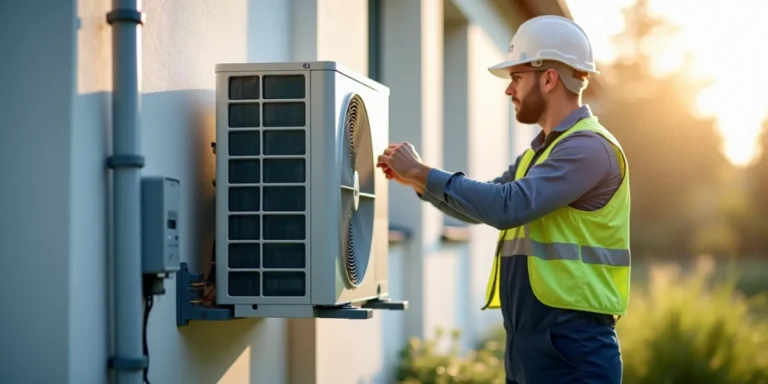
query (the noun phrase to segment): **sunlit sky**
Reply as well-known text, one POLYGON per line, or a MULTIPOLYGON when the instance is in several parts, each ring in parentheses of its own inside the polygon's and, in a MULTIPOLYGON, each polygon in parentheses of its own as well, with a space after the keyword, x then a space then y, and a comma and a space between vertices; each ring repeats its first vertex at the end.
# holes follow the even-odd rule
MULTIPOLYGON (((768 44, 764 41, 768 34, 768 3, 761 0, 731 0, 726 2, 710 0, 649 0, 652 12, 669 20, 680 27, 680 35, 666 38, 652 49, 659 52, 654 70, 662 72, 681 66, 685 53, 693 54, 693 75, 712 79, 714 84, 695 95, 695 113, 715 118, 723 141, 723 152, 734 165, 748 165, 758 154, 757 139, 761 130, 762 122, 768 113, 768 44)), ((624 26, 621 10, 635 0, 566 0, 574 19, 584 28, 591 40, 598 60, 609 61, 616 57, 616 51, 610 37, 621 32, 624 26)))

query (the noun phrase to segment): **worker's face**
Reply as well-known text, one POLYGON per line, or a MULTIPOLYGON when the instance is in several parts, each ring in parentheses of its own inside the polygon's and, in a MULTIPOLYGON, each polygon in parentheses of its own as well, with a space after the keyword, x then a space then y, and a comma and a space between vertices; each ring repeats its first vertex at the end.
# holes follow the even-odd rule
POLYGON ((510 82, 505 93, 510 96, 515 107, 516 119, 523 124, 534 124, 538 123, 546 107, 547 103, 541 84, 542 72, 526 66, 516 66, 509 69, 510 82))

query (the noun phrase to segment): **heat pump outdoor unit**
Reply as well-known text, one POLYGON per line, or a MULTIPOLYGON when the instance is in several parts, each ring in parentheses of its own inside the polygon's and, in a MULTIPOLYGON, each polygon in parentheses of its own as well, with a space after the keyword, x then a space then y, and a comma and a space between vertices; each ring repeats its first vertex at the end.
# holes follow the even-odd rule
POLYGON ((370 318, 372 309, 405 309, 405 303, 388 300, 388 246, 387 179, 375 167, 376 156, 388 146, 389 89, 334 62, 289 62, 285 63, 222 64, 216 66, 217 85, 216 92, 216 303, 234 306, 234 317, 309 317, 370 318))

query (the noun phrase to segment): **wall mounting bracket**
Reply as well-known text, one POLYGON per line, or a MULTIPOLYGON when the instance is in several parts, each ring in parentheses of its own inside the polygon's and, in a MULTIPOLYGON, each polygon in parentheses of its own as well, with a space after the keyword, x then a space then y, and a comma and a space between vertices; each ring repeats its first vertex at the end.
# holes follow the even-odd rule
POLYGON ((369 319, 373 317, 373 310, 355 306, 347 304, 349 305, 323 307, 319 306, 315 307, 314 313, 316 318, 333 319, 364 320, 369 319))
POLYGON ((374 310, 407 310, 408 306, 408 301, 393 301, 388 298, 380 298, 362 302, 357 306, 350 304, 341 306, 321 307, 315 307, 315 317, 320 318, 348 319, 351 320, 362 320, 372 318, 374 310))
POLYGON ((408 309, 408 301, 394 301, 389 298, 382 298, 378 299, 365 302, 361 307, 366 308, 378 310, 396 310, 403 311, 408 309))
MULTIPOLYGON (((181 262, 179 266, 179 270, 176 274, 177 296, 177 326, 183 326, 194 320, 203 321, 222 321, 253 317, 272 317, 268 306, 241 306, 248 307, 246 311, 235 317, 235 306, 206 305, 203 303, 205 283, 205 277, 201 274, 196 274, 189 271, 187 263, 181 262), (258 308, 262 311, 267 310, 266 312, 258 313, 258 308)), ((374 310, 408 310, 408 301, 394 301, 385 297, 359 303, 336 306, 305 306, 310 312, 296 317, 310 317, 332 319, 364 320, 372 318, 374 310)))
POLYGON ((201 274, 190 273, 187 263, 181 261, 179 270, 176 274, 177 294, 176 293, 177 301, 176 309, 177 315, 177 326, 188 325, 190 321, 194 320, 213 321, 223 321, 235 319, 234 314, 234 308, 226 306, 207 306, 203 304, 204 291, 205 285, 205 277, 201 274))

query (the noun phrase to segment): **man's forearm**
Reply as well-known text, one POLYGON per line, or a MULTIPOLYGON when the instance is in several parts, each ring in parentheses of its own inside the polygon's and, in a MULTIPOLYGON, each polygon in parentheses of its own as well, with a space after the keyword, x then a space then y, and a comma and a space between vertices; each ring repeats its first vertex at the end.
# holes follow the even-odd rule
POLYGON ((411 182, 411 184, 424 190, 425 190, 427 185, 427 179, 432 169, 432 168, 426 165, 422 164, 414 170, 412 174, 408 175, 407 179, 411 182))
POLYGON ((548 159, 532 168, 524 178, 505 183, 483 182, 470 179, 460 172, 452 173, 433 168, 427 179, 426 193, 464 215, 499 229, 508 229, 524 224, 541 217, 557 209, 571 204, 606 179, 615 165, 611 160, 610 154, 612 150, 604 139, 575 133, 569 137, 562 140, 552 151, 548 159))
POLYGON ((502 184, 476 181, 467 178, 462 172, 450 173, 435 168, 429 178, 429 184, 426 190, 426 194, 434 196, 434 205, 446 206, 463 215, 476 218, 480 222, 499 229, 504 229, 518 226, 517 222, 523 223, 525 219, 525 213, 510 206, 510 200, 518 199, 513 192, 509 190, 512 183, 502 184))
POLYGON ((414 186, 414 190, 415 190, 419 198, 424 201, 429 203, 442 212, 447 215, 463 222, 471 224, 479 224, 480 222, 473 218, 463 214, 445 203, 439 200, 428 192, 419 187, 414 186), (423 191, 421 192, 416 188, 419 188, 423 191))

